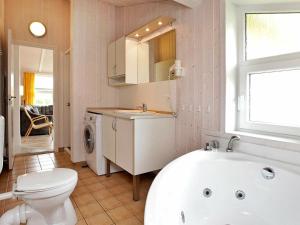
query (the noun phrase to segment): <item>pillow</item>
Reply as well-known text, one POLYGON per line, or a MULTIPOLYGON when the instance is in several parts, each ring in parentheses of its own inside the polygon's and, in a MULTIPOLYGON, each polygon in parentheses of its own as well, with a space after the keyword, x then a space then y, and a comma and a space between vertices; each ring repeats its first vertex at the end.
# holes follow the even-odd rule
POLYGON ((37 107, 33 106, 31 111, 35 114, 40 114, 39 111, 39 109, 37 107))

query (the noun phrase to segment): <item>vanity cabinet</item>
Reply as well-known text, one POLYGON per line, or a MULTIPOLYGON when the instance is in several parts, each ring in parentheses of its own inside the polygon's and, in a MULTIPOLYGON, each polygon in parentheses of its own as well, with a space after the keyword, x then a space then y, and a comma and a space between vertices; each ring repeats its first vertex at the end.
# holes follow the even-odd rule
POLYGON ((102 122, 102 126, 103 134, 102 132, 103 148, 103 153, 106 158, 113 162, 115 162, 116 158, 116 151, 115 153, 116 145, 115 134, 114 125, 116 120, 114 117, 104 116, 103 115, 102 122))
POLYGON ((130 38, 123 37, 112 43, 108 46, 108 74, 109 84, 113 86, 117 86, 133 84, 137 84, 138 80, 138 70, 137 66, 138 54, 137 45, 138 47, 138 42, 130 38))
MULTIPOLYGON (((139 191, 138 187, 139 179, 139 175, 145 173, 162 169, 166 165, 174 159, 176 155, 175 146, 175 118, 171 117, 159 118, 149 118, 127 119, 120 118, 104 115, 102 128, 103 136, 103 150, 104 156, 108 161, 113 163, 127 171, 129 173, 133 175, 134 190, 133 192, 134 200, 139 200, 139 191)), ((110 170, 106 173, 109 174, 110 170)))
POLYGON ((116 128, 116 158, 115 163, 125 170, 131 174, 134 174, 134 121, 132 120, 121 119, 117 119, 116 128))

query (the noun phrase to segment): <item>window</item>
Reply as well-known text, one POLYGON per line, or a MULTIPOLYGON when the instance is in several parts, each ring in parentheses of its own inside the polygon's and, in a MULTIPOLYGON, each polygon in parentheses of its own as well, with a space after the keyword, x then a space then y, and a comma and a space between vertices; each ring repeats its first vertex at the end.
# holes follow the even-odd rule
POLYGON ((272 12, 268 13, 264 12, 244 12, 242 13, 244 30, 241 40, 242 45, 239 49, 244 49, 240 56, 239 75, 238 122, 239 130, 252 131, 260 133, 268 133, 288 135, 300 135, 300 85, 300 29, 295 29, 300 23, 300 12, 272 12))
POLYGON ((246 58, 247 60, 280 55, 297 52, 300 52, 300 29, 296 29, 299 25, 300 17, 300 13, 245 13, 246 27, 246 33, 245 37, 246 47, 246 58))
POLYGON ((46 75, 36 74, 35 79, 35 105, 53 105, 53 76, 51 75, 46 75))

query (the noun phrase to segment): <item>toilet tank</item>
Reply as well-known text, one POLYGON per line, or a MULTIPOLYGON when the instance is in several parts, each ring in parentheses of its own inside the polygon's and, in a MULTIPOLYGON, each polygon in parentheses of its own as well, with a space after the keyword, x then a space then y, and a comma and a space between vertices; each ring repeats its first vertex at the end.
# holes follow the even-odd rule
POLYGON ((2 172, 3 166, 3 157, 4 155, 3 156, 4 150, 4 139, 5 125, 5 121, 3 116, 0 116, 0 173, 2 172))

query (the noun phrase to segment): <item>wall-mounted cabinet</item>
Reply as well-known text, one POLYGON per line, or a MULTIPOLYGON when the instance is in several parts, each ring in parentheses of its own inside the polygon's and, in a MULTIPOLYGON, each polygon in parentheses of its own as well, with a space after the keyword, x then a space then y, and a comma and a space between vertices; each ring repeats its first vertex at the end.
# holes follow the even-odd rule
POLYGON ((172 26, 176 19, 169 17, 159 17, 133 32, 111 43, 108 47, 108 70, 107 68, 109 85, 114 86, 120 86, 137 84, 162 81, 164 80, 177 79, 170 76, 170 68, 175 64, 176 56, 176 35, 175 28, 172 26))
POLYGON ((110 44, 108 48, 108 74, 109 84, 113 86, 118 86, 134 84, 138 83, 138 70, 137 66, 138 54, 138 42, 130 38, 123 37, 110 44))

